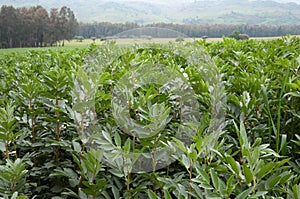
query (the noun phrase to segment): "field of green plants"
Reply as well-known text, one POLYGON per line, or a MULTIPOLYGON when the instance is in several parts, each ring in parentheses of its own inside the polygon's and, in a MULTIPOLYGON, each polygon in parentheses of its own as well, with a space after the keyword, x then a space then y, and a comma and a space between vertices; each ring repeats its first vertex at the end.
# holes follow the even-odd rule
POLYGON ((278 39, 237 41, 233 39, 225 38, 220 42, 210 43, 202 40, 191 43, 149 44, 120 46, 109 42, 99 46, 92 45, 87 48, 62 50, 64 49, 31 50, 21 53, 11 53, 3 54, 0 59, 0 198, 16 199, 31 198, 41 199, 77 198, 84 199, 107 198, 162 198, 166 199, 177 198, 236 198, 240 199, 253 198, 281 198, 300 199, 300 38, 287 36, 278 39))

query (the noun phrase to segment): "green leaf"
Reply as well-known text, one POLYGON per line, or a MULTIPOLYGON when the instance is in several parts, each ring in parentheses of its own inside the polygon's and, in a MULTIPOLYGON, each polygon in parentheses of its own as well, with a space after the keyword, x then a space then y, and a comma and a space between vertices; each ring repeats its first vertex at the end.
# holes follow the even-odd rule
POLYGON ((5 151, 6 151, 5 143, 1 141, 0 142, 0 151, 4 152, 5 151))
POLYGON ((159 198, 153 191, 149 189, 148 192, 148 197, 151 199, 159 199, 159 198))
POLYGON ((168 190, 164 190, 164 198, 167 199, 172 199, 171 195, 168 190))
POLYGON ((249 143, 246 130, 243 122, 241 120, 240 125, 240 136, 242 140, 242 147, 245 148, 249 148, 249 143))
POLYGON ((293 178, 293 173, 289 171, 285 171, 284 173, 280 174, 281 178, 280 181, 280 185, 282 185, 288 181, 292 178, 293 178))
POLYGON ((288 158, 284 159, 278 162, 276 162, 276 168, 278 168, 284 165, 290 161, 291 159, 292 158, 288 158))
POLYGON ((292 188, 292 195, 293 199, 299 199, 300 197, 300 184, 296 185, 295 184, 292 188))
POLYGON ((201 179, 205 181, 205 182, 209 184, 210 182, 210 178, 206 171, 204 169, 197 167, 196 168, 196 169, 198 173, 201 177, 201 179))
POLYGON ((108 132, 102 131, 102 133, 104 137, 106 140, 107 141, 112 145, 113 145, 112 140, 108 132))
POLYGON ((240 145, 242 149, 241 152, 242 150, 242 155, 245 156, 244 151, 250 147, 246 131, 243 121, 240 121, 240 128, 237 127, 236 123, 234 123, 235 127, 238 137, 240 145))
POLYGON ((115 142, 118 147, 121 147, 121 138, 119 134, 117 133, 115 133, 114 138, 115 142))
POLYGON ((18 192, 14 192, 11 198, 12 199, 16 199, 18 195, 18 192))
POLYGON ((236 197, 235 199, 246 199, 249 195, 253 188, 251 187, 245 190, 237 196, 236 197))
POLYGON ((271 190, 272 189, 277 185, 280 183, 281 176, 272 176, 268 179, 267 180, 265 184, 265 188, 268 190, 271 190))
POLYGON ((281 139, 280 152, 281 155, 285 156, 287 153, 287 134, 282 134, 281 137, 282 135, 281 139))
POLYGON ((83 192, 82 188, 79 188, 79 198, 82 199, 89 199, 87 195, 83 192))
POLYGON ((273 168, 274 168, 276 163, 272 162, 268 162, 270 163, 265 164, 259 171, 257 174, 257 178, 260 180, 261 179, 268 174, 272 172, 273 172, 273 168))
POLYGON ((187 153, 187 150, 184 143, 180 140, 174 137, 172 138, 174 142, 173 142, 176 147, 182 151, 182 152, 187 153))
POLYGON ((236 162, 234 158, 230 156, 226 156, 225 158, 227 163, 230 163, 228 164, 232 167, 231 168, 238 177, 242 177, 241 176, 240 166, 238 162, 236 162))
POLYGON ((190 167, 190 159, 184 154, 182 154, 182 162, 186 169, 188 170, 190 167))
POLYGON ((198 179, 193 179, 193 181, 199 183, 198 186, 205 189, 209 190, 213 190, 214 188, 214 187, 210 185, 211 184, 202 181, 198 179))
POLYGON ((227 179, 226 186, 227 194, 230 195, 231 195, 231 194, 236 186, 237 185, 233 183, 234 179, 235 179, 235 175, 231 175, 228 180, 227 179))
POLYGON ((128 155, 130 151, 131 146, 130 148, 131 142, 130 138, 128 138, 125 143, 123 147, 123 148, 128 155))
POLYGON ((268 195, 268 191, 259 191, 253 195, 251 195, 251 198, 256 199, 266 195, 267 193, 268 195))
POLYGON ((300 94, 295 92, 289 92, 291 93, 286 93, 285 96, 289 96, 288 95, 295 97, 300 98, 300 94))
POLYGON ((118 188, 116 186, 112 185, 112 189, 113 195, 115 199, 119 199, 120 197, 118 188))
POLYGON ((28 199, 28 197, 24 196, 17 196, 16 199, 28 199))
POLYGON ((253 179, 253 175, 251 171, 246 164, 244 164, 242 165, 244 174, 246 180, 246 184, 250 184, 251 183, 253 179))
POLYGON ((109 172, 114 175, 120 178, 124 177, 124 172, 123 174, 120 170, 114 169, 109 169, 109 172))
POLYGON ((197 195, 194 197, 200 198, 198 197, 202 197, 203 193, 203 192, 200 188, 200 187, 193 183, 191 185, 193 189, 192 194, 195 194, 195 191, 197 195))
POLYGON ((219 179, 214 169, 212 168, 211 167, 210 172, 212 181, 215 188, 218 189, 219 187, 219 179))
POLYGON ((77 153, 81 152, 82 149, 80 144, 74 140, 72 140, 72 144, 74 149, 77 153))

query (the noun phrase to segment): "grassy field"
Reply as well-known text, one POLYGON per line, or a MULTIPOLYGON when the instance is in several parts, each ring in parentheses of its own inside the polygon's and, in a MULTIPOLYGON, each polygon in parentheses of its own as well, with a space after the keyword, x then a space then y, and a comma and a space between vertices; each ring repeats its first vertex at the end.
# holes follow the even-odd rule
MULTIPOLYGON (((138 44, 153 43, 157 43, 166 44, 170 42, 175 42, 176 40, 176 38, 154 38, 150 39, 138 38, 120 38, 116 39, 114 39, 110 41, 114 41, 119 45, 127 45, 138 44)), ((68 41, 70 42, 65 42, 65 46, 86 46, 91 44, 102 45, 100 44, 104 44, 108 41, 100 41, 100 39, 97 39, 94 41, 90 39, 86 39, 81 42, 76 40, 68 41)), ((187 42, 191 42, 195 40, 192 38, 185 38, 184 41, 187 42)))
MULTIPOLYGON (((100 39, 96 39, 94 42, 92 39, 84 39, 83 41, 73 40, 69 41, 65 41, 65 46, 63 47, 56 47, 34 48, 20 48, 4 49, 0 49, 0 57, 5 55, 8 54, 15 53, 20 54, 18 53, 23 53, 29 50, 38 50, 36 49, 45 50, 51 49, 54 50, 59 50, 63 49, 65 50, 77 48, 81 48, 86 47, 92 44, 101 45, 102 45, 108 42, 106 41, 100 41, 100 39)), ((129 45, 140 44, 155 43, 166 44, 170 42, 176 42, 176 38, 154 38, 150 39, 138 38, 127 38, 123 39, 117 39, 111 40, 116 42, 116 44, 121 45, 129 45)), ((279 37, 253 37, 249 39, 262 40, 269 40, 281 38, 279 37)), ((207 41, 210 42, 219 42, 223 40, 223 38, 208 38, 207 41)), ((186 38, 185 37, 184 42, 192 42, 196 40, 201 40, 201 38, 186 38)), ((299 36, 296 37, 300 37, 300 34, 299 36)))
MULTIPOLYGON (((38 50, 36 49, 45 50, 51 49, 54 50, 59 50, 63 49, 65 50, 77 48, 83 48, 88 46, 92 44, 101 45, 103 45, 109 41, 100 41, 100 39, 96 39, 94 42, 92 39, 85 39, 81 42, 76 40, 66 41, 65 42, 65 46, 63 47, 55 47, 35 48, 18 48, 4 49, 0 49, 0 57, 8 54, 15 53, 20 54, 18 53, 23 53, 30 50, 38 50)), ((136 39, 116 39, 112 41, 114 41, 119 45, 131 45, 138 44, 153 43, 157 43, 166 44, 170 42, 175 42, 176 38, 155 38, 150 40, 148 39, 142 39, 138 38, 136 39)), ((209 39, 209 41, 220 41, 223 39, 221 38, 218 38, 214 39, 209 39)), ((195 40, 191 38, 190 38, 188 38, 183 41, 187 42, 191 42, 195 40)))
POLYGON ((71 50, 75 48, 81 48, 86 47, 90 44, 86 44, 84 45, 67 45, 63 47, 52 47, 36 48, 14 48, 4 49, 0 49, 0 57, 9 54, 21 54, 28 51, 32 50, 36 50, 45 51, 49 49, 56 51, 63 50, 71 50))
MULTIPOLYGON (((119 45, 129 45, 136 44, 155 43, 166 44, 170 42, 176 42, 176 38, 154 38, 150 39, 140 38, 127 38, 123 39, 121 38, 120 38, 112 40, 114 41, 119 45)), ((65 46, 74 47, 87 46, 94 43, 94 44, 99 45, 104 44, 108 41, 100 41, 100 39, 97 39, 94 41, 90 39, 86 39, 81 42, 76 40, 68 41, 70 42, 65 42, 65 46)), ((252 37, 249 39, 264 40, 269 40, 281 38, 282 37, 252 37)), ((207 41, 210 42, 219 42, 223 40, 223 38, 207 38, 207 41)), ((203 38, 184 38, 184 42, 192 42, 196 40, 200 40, 203 38)), ((300 36, 300 35, 298 36, 299 38, 300 36)))

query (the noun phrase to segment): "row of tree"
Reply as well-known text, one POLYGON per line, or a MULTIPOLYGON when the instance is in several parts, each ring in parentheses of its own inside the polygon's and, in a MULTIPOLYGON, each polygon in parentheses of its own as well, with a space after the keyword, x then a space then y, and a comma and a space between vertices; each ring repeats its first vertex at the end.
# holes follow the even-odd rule
POLYGON ((51 46, 56 45, 58 41, 63 41, 58 45, 64 45, 64 40, 68 40, 73 38, 76 33, 77 28, 78 24, 75 16, 73 12, 70 8, 64 7, 60 9, 56 8, 51 9, 49 14, 47 10, 41 6, 35 6, 28 8, 24 7, 20 8, 15 8, 12 6, 5 6, 5 5, 1 7, 0 16, 0 48, 25 47, 36 47, 51 46))
POLYGON ((141 25, 134 23, 116 23, 102 22, 96 23, 80 23, 78 27, 77 34, 86 38, 97 37, 102 37, 113 36, 123 31, 126 31, 134 28, 151 27, 155 27, 166 28, 174 30, 184 34, 190 37, 201 37, 205 36, 212 37, 222 37, 223 35, 227 36, 236 30, 237 30, 241 33, 249 35, 251 37, 260 37, 279 36, 283 36, 288 34, 295 35, 300 35, 300 25, 284 25, 280 26, 258 25, 239 24, 235 25, 215 24, 196 25, 194 24, 175 24, 157 23, 153 24, 141 25))

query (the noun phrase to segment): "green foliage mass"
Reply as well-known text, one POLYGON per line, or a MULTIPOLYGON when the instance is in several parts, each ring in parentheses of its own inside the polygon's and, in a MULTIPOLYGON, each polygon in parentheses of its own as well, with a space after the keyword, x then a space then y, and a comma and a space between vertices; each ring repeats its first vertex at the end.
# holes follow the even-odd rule
POLYGON ((191 43, 171 43, 167 45, 133 46, 121 47, 109 42, 101 46, 70 50, 31 50, 22 54, 5 54, 0 59, 0 197, 5 198, 190 198, 289 198, 298 199, 300 195, 300 158, 300 138, 299 134, 300 124, 300 38, 287 36, 280 39, 266 41, 250 40, 240 41, 224 37, 222 42, 208 43, 204 40, 191 43), (199 103, 197 112, 201 113, 201 120, 196 124, 190 124, 194 132, 191 143, 185 144, 178 139, 173 138, 177 127, 181 120, 181 106, 177 98, 167 91, 172 87, 161 89, 161 85, 149 83, 141 86, 129 95, 129 116, 142 124, 154 129, 161 120, 166 126, 153 136, 143 139, 126 134, 113 115, 117 107, 112 107, 113 91, 121 77, 129 71, 146 64, 160 64, 180 73, 193 88, 195 97, 199 103), (125 163, 132 151, 140 151, 161 146, 180 152, 175 153, 177 160, 165 168, 146 173, 131 173, 129 168, 107 167, 105 150, 112 149, 115 160, 119 160, 118 151, 122 151, 125 163), (223 86, 218 90, 211 87, 213 76, 219 74, 213 70, 208 73, 199 72, 202 65, 191 62, 185 58, 184 54, 191 54, 202 51, 204 56, 199 58, 205 65, 218 68, 223 86), (213 116, 218 108, 210 106, 220 98, 215 98, 222 89, 227 93, 226 118, 219 122, 213 116), (214 129, 210 128, 211 122, 224 127, 220 136, 214 137, 214 129), (95 141, 102 144, 104 148, 91 147, 87 145, 89 137, 96 137, 95 141), (97 121, 97 125, 88 125, 97 121), (213 144, 208 147, 208 142, 213 144))

